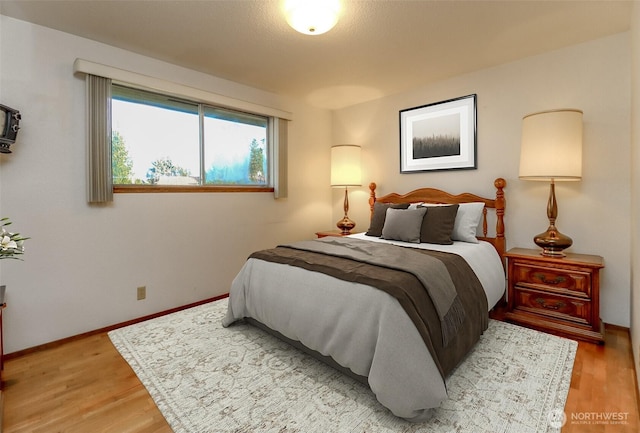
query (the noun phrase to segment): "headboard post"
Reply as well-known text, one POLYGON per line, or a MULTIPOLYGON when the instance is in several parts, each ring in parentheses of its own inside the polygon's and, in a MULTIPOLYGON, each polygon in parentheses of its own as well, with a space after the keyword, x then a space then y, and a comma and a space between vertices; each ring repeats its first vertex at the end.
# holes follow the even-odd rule
POLYGON ((370 218, 372 218, 373 217, 374 205, 376 201, 376 195, 375 191, 377 187, 376 183, 372 181, 369 185, 370 193, 369 201, 370 209, 370 218))
POLYGON ((496 248, 500 253, 501 257, 506 251, 504 217, 506 203, 504 195, 504 188, 506 185, 506 180, 502 178, 498 178, 494 181, 494 185, 496 188, 496 192, 495 207, 497 219, 496 226, 496 248))

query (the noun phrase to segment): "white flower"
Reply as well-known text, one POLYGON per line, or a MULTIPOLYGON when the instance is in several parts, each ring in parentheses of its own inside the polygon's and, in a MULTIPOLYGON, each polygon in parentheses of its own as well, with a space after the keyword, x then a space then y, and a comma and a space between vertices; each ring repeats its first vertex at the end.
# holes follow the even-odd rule
POLYGON ((0 259, 21 259, 18 257, 24 253, 24 241, 29 238, 22 237, 19 233, 11 233, 4 228, 12 223, 8 218, 0 218, 0 259))
POLYGON ((3 236, 0 242, 0 246, 2 250, 2 251, 6 251, 10 249, 13 250, 17 249, 18 247, 17 243, 8 236, 4 235, 6 236, 3 236))

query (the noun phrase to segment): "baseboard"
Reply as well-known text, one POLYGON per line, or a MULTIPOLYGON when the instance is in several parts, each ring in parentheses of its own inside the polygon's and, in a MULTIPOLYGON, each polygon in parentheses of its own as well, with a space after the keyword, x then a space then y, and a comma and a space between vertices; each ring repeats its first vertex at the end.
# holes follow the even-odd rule
POLYGON ((4 354, 4 361, 19 357, 27 354, 44 350, 59 346, 63 344, 90 336, 106 332, 145 321, 190 308, 200 305, 212 302, 228 297, 228 293, 211 298, 206 299, 189 304, 156 313, 116 324, 58 340, 7 354, 4 354))

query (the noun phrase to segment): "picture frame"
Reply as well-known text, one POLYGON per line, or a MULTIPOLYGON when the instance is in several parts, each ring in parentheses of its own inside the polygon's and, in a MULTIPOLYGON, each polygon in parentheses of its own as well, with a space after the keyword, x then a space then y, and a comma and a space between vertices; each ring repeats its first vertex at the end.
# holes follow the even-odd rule
POLYGON ((439 170, 477 169, 477 132, 476 93, 465 96, 399 111, 400 129, 400 173, 406 173, 439 170))

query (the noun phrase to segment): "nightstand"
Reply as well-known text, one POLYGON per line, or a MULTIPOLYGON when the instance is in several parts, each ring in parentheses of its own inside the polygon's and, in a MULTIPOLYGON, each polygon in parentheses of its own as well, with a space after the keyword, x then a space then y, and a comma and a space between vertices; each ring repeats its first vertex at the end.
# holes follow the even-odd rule
POLYGON ((566 257, 560 258, 542 256, 539 250, 515 248, 506 252, 508 279, 508 309, 505 315, 507 321, 566 337, 584 340, 600 344, 604 344, 604 328, 599 316, 599 271, 605 266, 601 256, 566 253, 566 257))
POLYGON ((339 237, 346 236, 348 235, 341 234, 343 233, 339 230, 333 230, 329 231, 324 231, 316 232, 316 234, 317 238, 321 238, 329 236, 339 237))

